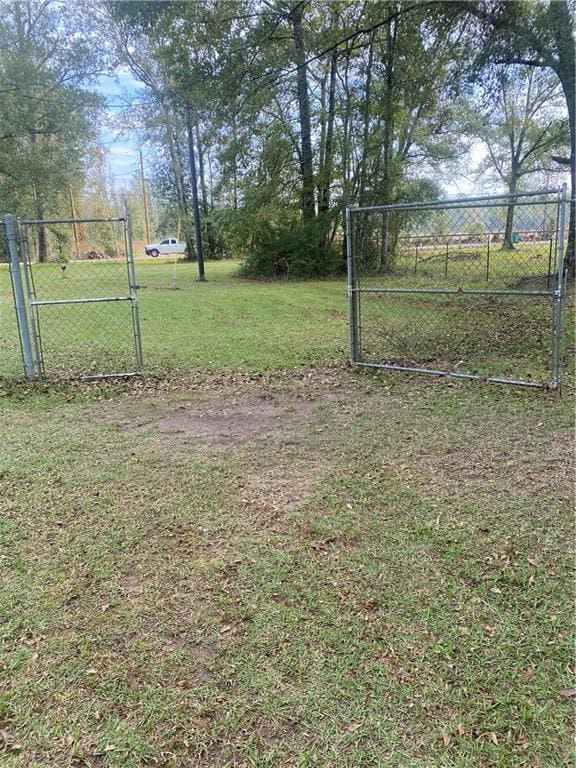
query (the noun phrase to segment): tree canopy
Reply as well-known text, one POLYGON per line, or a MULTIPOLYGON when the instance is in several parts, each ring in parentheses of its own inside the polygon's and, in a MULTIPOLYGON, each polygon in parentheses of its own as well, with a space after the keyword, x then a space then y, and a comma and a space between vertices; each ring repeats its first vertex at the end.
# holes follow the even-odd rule
POLYGON ((179 221, 191 258, 195 256, 194 220, 199 220, 208 257, 242 256, 251 274, 321 275, 342 269, 346 203, 388 203, 440 196, 465 162, 470 165, 470 148, 478 138, 485 142, 484 168, 497 169, 493 184, 514 191, 530 186, 533 170, 553 167, 553 157, 571 164, 574 185, 574 14, 569 2, 452 2, 245 0, 182 2, 110 2, 91 8, 81 2, 72 11, 57 0, 5 3, 0 35, 7 53, 0 61, 0 85, 4 96, 0 110, 0 198, 5 209, 46 211, 65 195, 73 175, 77 185, 97 137, 103 106, 92 87, 99 72, 125 67, 141 87, 116 120, 116 128, 146 144, 152 191, 160 222, 175 229, 179 221), (519 105, 509 108, 529 88, 530 110, 522 117, 519 105), (515 139, 510 147, 505 146, 512 122, 515 139), (196 183, 190 171, 191 155, 198 172, 196 183), (553 119, 546 93, 555 96, 553 119), (503 160, 510 149, 510 168, 503 160))

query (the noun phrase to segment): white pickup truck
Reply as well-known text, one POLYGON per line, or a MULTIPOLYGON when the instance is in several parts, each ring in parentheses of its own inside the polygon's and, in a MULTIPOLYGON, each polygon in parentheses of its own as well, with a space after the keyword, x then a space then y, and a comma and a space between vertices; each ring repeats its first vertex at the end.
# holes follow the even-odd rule
POLYGON ((182 242, 178 242, 176 238, 167 238, 158 243, 146 244, 145 247, 145 254, 154 257, 158 257, 159 255, 184 254, 186 250, 186 243, 182 242))

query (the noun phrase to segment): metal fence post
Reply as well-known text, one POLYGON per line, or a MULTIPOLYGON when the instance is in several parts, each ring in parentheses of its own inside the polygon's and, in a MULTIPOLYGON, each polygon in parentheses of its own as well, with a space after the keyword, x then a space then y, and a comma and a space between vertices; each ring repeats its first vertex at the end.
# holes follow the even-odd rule
POLYGON ((488 234, 487 239, 487 252, 486 273, 486 277, 487 281, 489 279, 490 261, 490 234, 488 234))
POLYGON ((559 217, 557 267, 556 286, 554 292, 554 320, 552 362, 552 373, 550 385, 550 389, 557 389, 561 386, 562 376, 563 354, 564 320, 564 299, 566 279, 566 272, 564 262, 565 237, 564 233, 566 222, 567 187, 564 183, 559 199, 559 217))
POLYGON ((38 313, 38 307, 32 304, 36 299, 34 280, 31 265, 28 244, 28 235, 25 227, 23 227, 20 220, 18 220, 17 238, 20 248, 24 270, 24 282, 26 290, 28 305, 30 309, 29 321, 32 334, 32 339, 34 343, 35 363, 37 375, 41 376, 45 374, 40 329, 40 321, 38 313))
POLYGON ((347 260, 348 291, 349 305, 350 345, 351 363, 358 362, 357 310, 356 303, 355 267, 352 249, 351 207, 347 206, 345 210, 346 232, 347 260))
POLYGON ((444 276, 446 277, 448 274, 448 267, 449 247, 449 243, 447 242, 446 246, 445 261, 444 276))
POLYGON ((5 214, 4 223, 10 262, 10 270, 17 321, 25 374, 27 381, 34 381, 36 377, 28 319, 21 274, 13 215, 5 214))
POLYGON ((142 374, 144 367, 142 342, 139 315, 138 296, 137 292, 139 287, 136 280, 132 240, 132 231, 130 215, 126 198, 124 202, 125 214, 125 230, 126 252, 131 302, 133 325, 135 347, 138 370, 142 374))

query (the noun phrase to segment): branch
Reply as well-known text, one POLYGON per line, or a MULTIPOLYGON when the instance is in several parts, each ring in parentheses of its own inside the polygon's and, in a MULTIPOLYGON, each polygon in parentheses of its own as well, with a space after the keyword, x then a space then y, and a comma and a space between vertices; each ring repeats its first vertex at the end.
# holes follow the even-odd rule
POLYGON ((559 156, 555 155, 551 155, 551 159, 555 162, 562 165, 566 165, 570 166, 571 164, 571 159, 567 157, 559 156))
MULTIPOLYGON (((427 6, 436 6, 435 0, 424 3, 418 2, 408 6, 403 6, 396 11, 390 14, 384 19, 368 27, 357 29, 352 33, 334 43, 317 54, 311 57, 304 62, 302 66, 306 67, 311 63, 321 58, 335 49, 348 42, 362 35, 368 35, 372 33, 376 30, 404 14, 419 8, 427 6)), ((262 78, 263 82, 259 83, 256 89, 256 93, 262 87, 267 86, 271 86, 293 73, 297 71, 301 67, 297 66, 285 71, 267 81, 262 78)))
POLYGON ((506 65, 517 64, 523 65, 527 66, 538 67, 542 68, 552 66, 545 61, 541 59, 530 59, 514 56, 512 56, 505 59, 501 59, 494 61, 494 64, 506 65))

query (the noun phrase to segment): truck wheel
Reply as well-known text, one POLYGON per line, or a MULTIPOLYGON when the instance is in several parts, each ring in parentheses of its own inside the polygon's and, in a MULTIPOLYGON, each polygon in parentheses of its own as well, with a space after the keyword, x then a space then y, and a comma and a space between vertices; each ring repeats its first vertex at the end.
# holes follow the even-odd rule
POLYGON ((150 255, 155 258, 159 256, 159 252, 157 249, 153 249, 150 251, 150 255))

